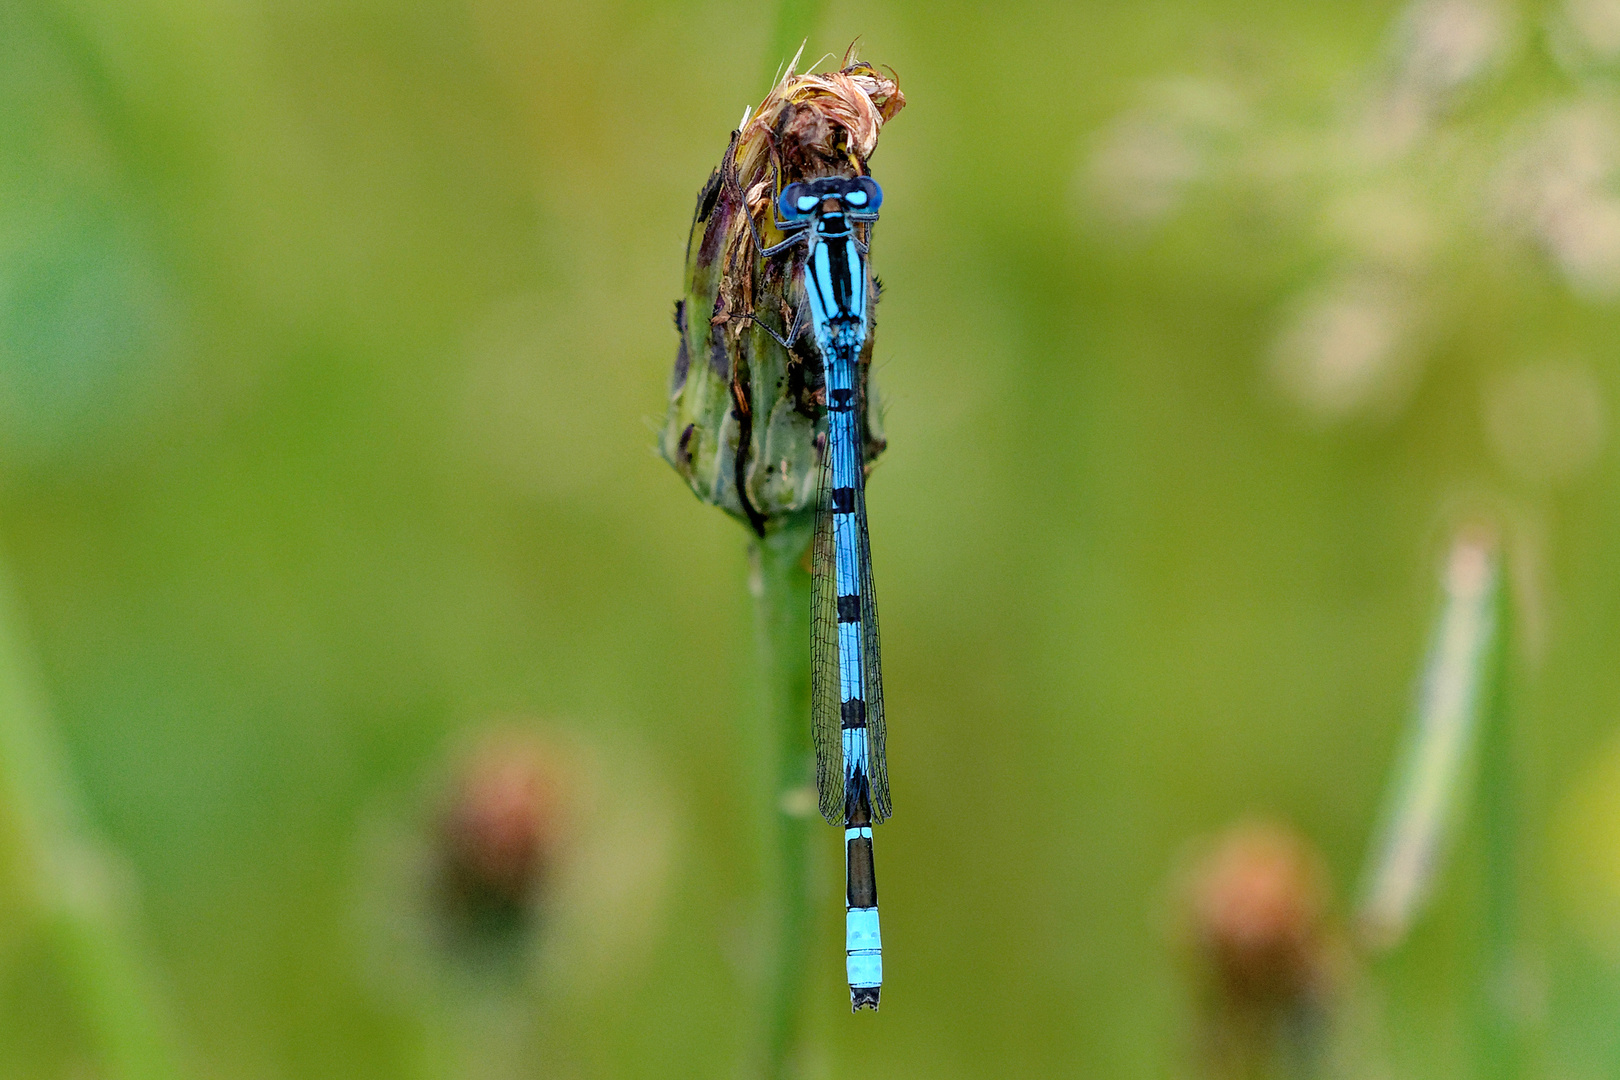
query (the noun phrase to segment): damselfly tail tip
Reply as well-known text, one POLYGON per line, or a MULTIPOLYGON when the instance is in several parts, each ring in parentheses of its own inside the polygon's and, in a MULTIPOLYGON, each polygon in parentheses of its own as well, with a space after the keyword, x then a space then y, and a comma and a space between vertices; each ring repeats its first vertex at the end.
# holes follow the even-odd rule
POLYGON ((879 1007, 880 987, 855 987, 850 988, 851 996, 852 1012, 857 1012, 865 1007, 877 1011, 879 1007))

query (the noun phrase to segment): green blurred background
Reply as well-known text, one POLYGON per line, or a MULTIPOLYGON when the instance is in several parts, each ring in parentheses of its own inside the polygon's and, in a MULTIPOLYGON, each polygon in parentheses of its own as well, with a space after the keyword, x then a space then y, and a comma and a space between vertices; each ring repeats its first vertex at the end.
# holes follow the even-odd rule
MULTIPOLYGON (((653 450, 676 343, 669 324, 694 197, 762 83, 773 14, 742 3, 0 1, 0 528, 24 649, 64 766, 55 780, 100 843, 184 1076, 211 1077, 738 1077, 757 1038, 769 791, 755 702, 746 530, 694 499, 653 450), (569 913, 542 920, 527 947, 567 957, 516 977, 457 966, 426 926, 408 853, 461 746, 512 727, 532 732, 592 776, 591 848, 569 913)), ((1321 850, 1344 921, 1420 667, 1448 531, 1480 511, 1507 523, 1521 643, 1511 699, 1520 805, 1522 1013, 1534 1075, 1596 1078, 1620 1071, 1620 458, 1607 434, 1619 381, 1616 69, 1620 13, 1607 4, 1217 2, 830 4, 805 55, 845 49, 896 69, 908 100, 872 163, 887 195, 873 260, 886 285, 876 354, 890 442, 868 496, 883 610, 894 815, 878 842, 888 969, 881 1015, 850 1017, 840 972, 837 832, 824 830, 824 895, 802 1066, 811 1077, 1159 1077, 1197 1074, 1188 966, 1174 942, 1177 867, 1206 839, 1251 814, 1291 824, 1321 850)), ((1359 964, 1371 1076, 1469 1076, 1470 960, 1478 937, 1477 860, 1466 828, 1431 909, 1394 956, 1359 964)), ((0 1077, 110 1077, 72 971, 50 946, 24 882, 0 895, 0 1077)))

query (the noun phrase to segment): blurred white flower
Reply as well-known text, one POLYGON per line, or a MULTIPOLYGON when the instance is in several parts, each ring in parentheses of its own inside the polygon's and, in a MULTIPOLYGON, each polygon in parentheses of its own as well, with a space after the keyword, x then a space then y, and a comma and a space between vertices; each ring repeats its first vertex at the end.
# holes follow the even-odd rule
POLYGON ((1402 153, 1432 127, 1434 119, 1466 89, 1503 64, 1510 51, 1509 21, 1501 5, 1483 0, 1421 0, 1406 9, 1397 24, 1393 45, 1393 68, 1382 90, 1375 95, 1363 129, 1365 145, 1376 157, 1402 153))
POLYGON ((1453 92, 1481 76, 1505 57, 1510 40, 1506 15, 1499 5, 1478 0, 1423 0, 1409 8, 1402 17, 1398 39, 1398 82, 1412 92, 1437 97, 1453 92))
POLYGON ((1581 46, 1599 59, 1612 59, 1620 54, 1620 0, 1567 0, 1564 6, 1564 18, 1581 46))
POLYGON ((1126 117, 1115 123, 1105 134, 1090 158, 1090 178, 1099 201, 1112 217, 1126 222, 1159 220, 1174 210, 1186 185, 1201 174, 1204 153, 1172 125, 1146 117, 1126 117))
POLYGON ((1570 203, 1546 223, 1547 240, 1572 284, 1581 291, 1598 297, 1611 297, 1620 291, 1620 200, 1603 197, 1570 203))
POLYGON ((1577 363, 1537 363, 1494 378, 1486 386, 1483 403, 1485 429, 1493 452, 1508 471, 1530 481, 1547 482, 1572 479, 1595 463, 1605 443, 1608 411, 1602 386, 1588 366, 1577 363))
POLYGON ((1530 237, 1557 264, 1576 289, 1591 295, 1606 297, 1620 293, 1620 201, 1613 192, 1620 156, 1620 124, 1610 106, 1592 98, 1558 109, 1519 138, 1500 171, 1496 192, 1500 219, 1508 229, 1530 237))
POLYGON ((1394 404, 1408 383, 1414 354, 1409 345, 1416 318, 1409 302, 1404 299, 1395 281, 1368 273, 1345 276, 1303 300, 1282 329, 1272 352, 1272 373, 1286 397, 1313 418, 1322 421, 1338 421, 1368 406, 1394 404))
POLYGON ((1120 117, 1102 132, 1088 152, 1079 174, 1081 203, 1098 205, 1106 215, 1121 223, 1147 223, 1161 219, 1177 209, 1188 187, 1208 175, 1213 144, 1220 136, 1240 126, 1244 114, 1240 101, 1229 87, 1211 80, 1177 79, 1150 86, 1143 106, 1120 117))
MULTIPOLYGON (((1338 111, 1315 123, 1292 122, 1262 108, 1289 88, 1187 78, 1160 82, 1090 142, 1080 176, 1087 197, 1117 221, 1144 224, 1180 212, 1195 191, 1257 211, 1248 218, 1273 234, 1284 260, 1302 254, 1324 268, 1283 312, 1267 358, 1272 382, 1293 405, 1321 424, 1397 409, 1408 399, 1429 345, 1448 336, 1434 318, 1458 319, 1479 298, 1460 295, 1473 281, 1457 267, 1515 262, 1529 245, 1576 294, 1596 300, 1620 300, 1620 86, 1611 72, 1585 71, 1575 100, 1530 109, 1463 109, 1516 61, 1521 38, 1587 68, 1592 56, 1620 57, 1620 0, 1562 0, 1542 36, 1525 37, 1515 0, 1411 0, 1394 22, 1383 58, 1338 111)), ((1562 377, 1556 388, 1489 389, 1486 409, 1491 447, 1512 472, 1538 481, 1563 479, 1583 469, 1601 449, 1606 413, 1595 383, 1562 377), (1539 409, 1567 413, 1549 434, 1539 409)))

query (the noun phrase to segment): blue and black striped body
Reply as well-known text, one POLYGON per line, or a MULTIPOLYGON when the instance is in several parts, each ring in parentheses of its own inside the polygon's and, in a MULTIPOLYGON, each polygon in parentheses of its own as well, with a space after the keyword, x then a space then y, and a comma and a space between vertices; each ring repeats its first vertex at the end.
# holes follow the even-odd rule
POLYGON ((871 828, 889 815, 878 633, 864 497, 864 446, 859 366, 869 327, 868 313, 871 285, 860 227, 874 222, 882 191, 868 178, 830 178, 788 186, 778 201, 788 228, 803 227, 809 235, 803 278, 813 334, 822 357, 827 422, 820 501, 813 552, 813 712, 821 809, 830 822, 844 825, 846 845, 846 937, 847 971, 853 1009, 877 1008, 883 978, 871 828))

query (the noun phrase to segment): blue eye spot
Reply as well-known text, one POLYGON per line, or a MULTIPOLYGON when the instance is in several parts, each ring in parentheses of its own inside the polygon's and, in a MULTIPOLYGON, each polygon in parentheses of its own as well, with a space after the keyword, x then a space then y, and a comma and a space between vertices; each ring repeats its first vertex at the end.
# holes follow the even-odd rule
POLYGON ((857 189, 848 192, 843 196, 844 200, 848 205, 857 207, 864 206, 868 200, 867 194, 861 190, 857 189))
MULTIPOLYGON (((804 217, 803 213, 805 198, 804 184, 800 183, 795 183, 787 186, 780 194, 777 201, 778 214, 782 218, 789 221, 802 221, 804 217)), ((813 198, 810 205, 814 205, 813 198)))
POLYGON ((808 213, 813 210, 820 200, 814 196, 801 196, 795 201, 796 209, 801 213, 808 213))
POLYGON ((881 187, 869 177, 861 177, 856 180, 854 188, 846 198, 852 205, 858 205, 863 207, 863 213, 876 215, 883 201, 883 193, 881 187), (859 192, 859 202, 856 201, 856 192, 859 192))

